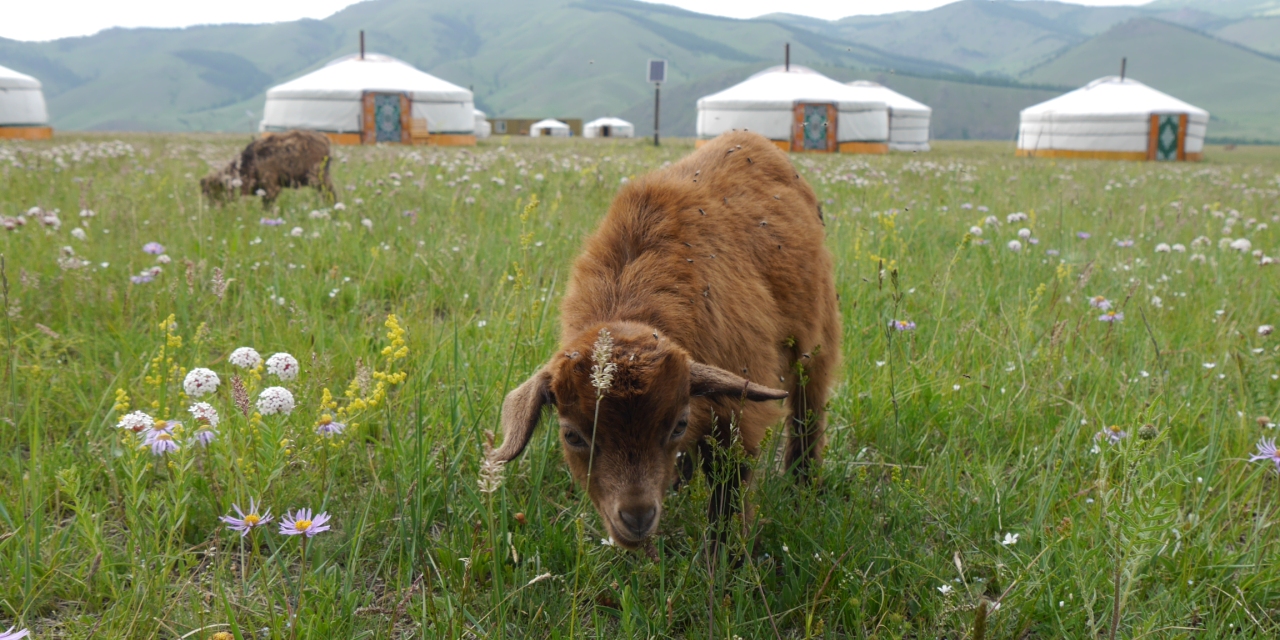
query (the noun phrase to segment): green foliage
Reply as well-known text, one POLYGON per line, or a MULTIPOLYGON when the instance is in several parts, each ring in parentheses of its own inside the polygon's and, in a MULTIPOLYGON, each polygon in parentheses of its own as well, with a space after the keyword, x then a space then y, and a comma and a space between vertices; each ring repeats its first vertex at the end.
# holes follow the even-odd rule
POLYGON ((535 637, 732 638, 963 637, 982 625, 986 637, 1132 637, 1195 629, 1206 638, 1276 634, 1276 465, 1247 459, 1280 411, 1280 335, 1260 336, 1258 325, 1276 324, 1280 281, 1257 257, 1218 244, 1243 237, 1267 256, 1277 253, 1280 157, 1272 149, 1211 150, 1203 165, 1022 161, 1004 144, 942 143, 928 155, 792 156, 822 201, 844 319, 844 368, 829 407, 830 443, 813 487, 797 487, 781 470, 777 429, 752 464, 751 516, 734 518, 718 562, 709 561, 706 478, 668 495, 653 558, 602 544, 599 518, 565 473, 554 430, 543 425, 522 457, 500 469, 482 464, 504 395, 556 352, 558 308, 572 258, 621 183, 692 151, 682 141, 657 149, 638 141, 491 140, 474 149, 338 147, 332 168, 343 208, 328 208, 313 191, 289 191, 267 212, 252 198, 210 209, 195 180, 236 153, 243 141, 229 136, 132 136, 120 141, 88 135, 0 146, 0 217, 26 216, 26 225, 0 234, 5 298, 0 327, 0 626, 29 626, 37 638, 157 637, 386 638, 535 637), (301 506, 329 512, 332 527, 303 546, 271 525, 243 539, 217 519, 253 498, 278 517, 301 506), (218 437, 205 449, 194 443, 182 378, 195 366, 217 371, 218 437), (115 426, 126 409, 184 420, 179 451, 158 458, 115 426), (298 401, 288 416, 242 414, 231 391, 238 375, 252 402, 264 386, 285 385, 298 401), (240 346, 296 355, 303 371, 294 381, 227 361, 240 346), (1088 301, 1101 294, 1125 317, 1106 324, 1088 301), (327 416, 348 425, 336 438, 315 433, 327 416), (169 263, 141 251, 146 242, 163 243, 169 263), (1005 248, 1022 227, 1032 233, 1018 253, 1005 248), (60 225, 41 223, 31 207, 57 212, 60 225), (132 284, 129 276, 161 266, 152 282, 132 284), (886 330, 891 319, 915 322, 913 330, 886 330), (1186 252, 1156 250, 1159 243, 1186 245, 1186 252))

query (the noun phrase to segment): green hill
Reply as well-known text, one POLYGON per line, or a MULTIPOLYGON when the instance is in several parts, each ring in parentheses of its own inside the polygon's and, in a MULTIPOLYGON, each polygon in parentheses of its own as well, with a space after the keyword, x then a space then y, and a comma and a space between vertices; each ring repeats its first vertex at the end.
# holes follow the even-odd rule
POLYGON ((437 0, 428 5, 412 0, 378 0, 354 5, 323 21, 309 20, 269 25, 225 25, 176 29, 112 29, 92 36, 45 43, 0 42, 0 63, 44 78, 55 127, 78 129, 250 129, 260 116, 263 90, 273 84, 301 74, 357 49, 357 32, 364 28, 370 50, 393 55, 445 79, 474 89, 479 107, 494 114, 533 117, 570 113, 588 117, 621 112, 647 101, 652 89, 642 79, 646 59, 657 57, 670 59, 672 88, 738 68, 758 69, 781 61, 784 42, 792 42, 792 57, 799 63, 861 68, 895 68, 924 73, 963 72, 959 67, 910 58, 808 32, 778 22, 730 20, 632 0, 437 0))
POLYGON ((1211 31, 1215 36, 1234 42, 1261 52, 1275 55, 1280 54, 1280 17, 1255 17, 1229 23, 1211 31))
POLYGON ((1028 70, 1021 77, 1026 81, 1077 86, 1103 76, 1116 74, 1122 57, 1128 57, 1128 72, 1131 77, 1211 111, 1209 134, 1212 138, 1250 140, 1280 140, 1280 124, 1275 116, 1280 102, 1280 60, 1177 25, 1151 19, 1138 19, 1120 25, 1077 47, 1072 48, 1051 61, 1028 70))
POLYGON ((1276 110, 1276 60, 1225 41, 1267 52, 1280 51, 1280 18, 1257 17, 1280 0, 1164 1, 1141 7, 1091 7, 1036 0, 964 0, 933 10, 827 21, 779 14, 746 21, 703 15, 664 5, 624 0, 368 0, 325 19, 261 25, 220 25, 173 29, 110 29, 92 36, 34 43, 0 39, 0 64, 35 75, 44 82, 54 126, 60 129, 250 131, 257 127, 267 87, 301 75, 357 48, 357 32, 365 30, 369 50, 393 55, 442 78, 474 89, 478 107, 493 115, 520 117, 621 115, 650 131, 652 90, 642 76, 646 59, 663 57, 672 63, 664 92, 664 131, 670 135, 692 135, 696 100, 781 61, 783 44, 791 42, 793 61, 844 79, 872 77, 934 106, 936 138, 1011 138, 1019 110, 1069 87, 1112 72, 1126 51, 1134 75, 1213 111, 1213 136, 1280 140, 1280 132, 1269 124, 1276 110), (1192 29, 1143 19, 1155 16, 1192 29))

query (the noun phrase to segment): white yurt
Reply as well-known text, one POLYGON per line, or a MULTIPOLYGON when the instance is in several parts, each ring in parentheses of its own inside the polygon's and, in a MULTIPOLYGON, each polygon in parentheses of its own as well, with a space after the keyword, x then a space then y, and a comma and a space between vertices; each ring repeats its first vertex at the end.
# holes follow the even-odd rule
POLYGON ((478 139, 482 139, 489 138, 492 133, 492 125, 488 120, 486 115, 482 110, 474 109, 475 127, 475 134, 478 139))
POLYGON ((571 127, 564 122, 553 119, 544 119, 531 125, 529 135, 532 137, 540 137, 544 136, 555 137, 569 137, 572 133, 571 127))
POLYGON ((754 74, 741 83, 698 100, 697 133, 700 143, 732 130, 747 130, 759 133, 773 140, 779 147, 794 151, 821 151, 849 153, 884 153, 888 151, 889 131, 888 107, 883 100, 869 99, 853 88, 802 66, 774 67, 754 74))
POLYGON ((337 143, 415 142, 449 145, 474 144, 476 119, 472 92, 429 74, 392 57, 378 54, 354 54, 333 61, 318 70, 269 89, 260 130, 266 132, 302 129, 322 131, 337 143))
POLYGON ((1111 76, 1095 80, 1082 88, 1022 110, 1016 155, 1034 157, 1066 157, 1135 160, 1197 160, 1201 159, 1209 118, 1208 112, 1129 78, 1111 76))
POLYGON ((587 123, 583 126, 583 138, 632 138, 635 134, 635 129, 633 124, 625 120, 614 117, 602 117, 587 123))
POLYGON ((0 139, 46 139, 52 136, 52 130, 48 125, 48 116, 41 83, 33 77, 0 65, 0 139))
POLYGON ((888 142, 890 150, 907 151, 930 151, 930 124, 932 109, 926 105, 875 82, 862 80, 847 83, 867 99, 883 101, 887 105, 889 113, 889 137, 888 142))

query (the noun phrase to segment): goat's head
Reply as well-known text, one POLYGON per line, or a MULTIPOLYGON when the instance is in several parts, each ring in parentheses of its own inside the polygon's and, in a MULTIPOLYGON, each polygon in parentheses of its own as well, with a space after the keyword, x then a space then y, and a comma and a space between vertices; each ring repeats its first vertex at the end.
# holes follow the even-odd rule
POLYGON ((587 492, 615 542, 630 549, 640 545, 657 529, 665 490, 675 482, 677 453, 693 445, 697 434, 688 431, 692 397, 724 395, 751 401, 777 400, 787 396, 785 392, 758 385, 727 371, 691 360, 689 353, 645 324, 615 322, 592 327, 567 343, 552 361, 507 396, 502 410, 503 444, 492 454, 495 460, 510 461, 523 452, 547 404, 557 409, 561 444, 573 477, 587 492))
POLYGON ((242 181, 239 175, 238 163, 234 161, 225 167, 208 175, 200 180, 201 189, 204 196, 214 203, 220 204, 234 197, 240 193, 242 185, 242 181))

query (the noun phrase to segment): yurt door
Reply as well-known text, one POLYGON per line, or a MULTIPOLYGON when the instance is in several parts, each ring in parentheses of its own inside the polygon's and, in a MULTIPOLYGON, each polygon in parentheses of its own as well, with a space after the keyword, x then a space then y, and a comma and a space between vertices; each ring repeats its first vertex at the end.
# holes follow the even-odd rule
POLYGON ((835 152, 837 148, 837 110, 835 104, 797 102, 794 107, 794 120, 791 143, 791 151, 796 152, 835 152))
POLYGON ((410 131, 411 105, 407 96, 399 93, 364 92, 363 99, 362 143, 371 144, 381 142, 410 143, 410 131))
POLYGON ((1181 161, 1186 159, 1185 148, 1186 131, 1188 118, 1186 114, 1152 114, 1150 122, 1148 160, 1159 161, 1181 161))

